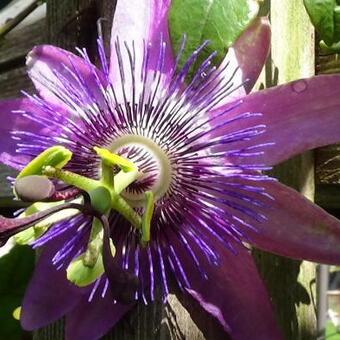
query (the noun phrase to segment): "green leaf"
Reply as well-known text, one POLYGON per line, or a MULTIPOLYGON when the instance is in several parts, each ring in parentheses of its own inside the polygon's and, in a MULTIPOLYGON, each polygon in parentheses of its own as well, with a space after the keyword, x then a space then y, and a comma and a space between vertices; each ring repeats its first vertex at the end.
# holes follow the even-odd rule
POLYGON ((336 43, 340 41, 340 6, 336 6, 334 9, 334 43, 336 43))
POLYGON ((340 42, 336 43, 333 44, 329 46, 323 41, 320 42, 320 47, 329 52, 330 53, 340 53, 340 42))
POLYGON ((19 321, 14 319, 13 314, 14 310, 22 304, 23 296, 34 267, 34 251, 30 248, 26 246, 16 246, 8 253, 0 258, 0 309, 0 339, 7 339, 16 340, 23 339, 22 332, 19 321))
POLYGON ((334 41, 334 14, 333 12, 336 5, 336 0, 304 0, 304 4, 308 14, 316 30, 327 45, 331 45, 334 41))
POLYGON ((259 9, 259 0, 173 0, 171 6, 169 14, 169 23, 171 39, 175 53, 179 51, 183 34, 186 34, 186 46, 181 61, 180 66, 182 66, 186 59, 206 40, 210 40, 210 42, 199 57, 194 68, 197 68, 203 60, 207 58, 212 52, 217 51, 216 64, 219 64, 223 59, 227 50, 256 17, 259 9))

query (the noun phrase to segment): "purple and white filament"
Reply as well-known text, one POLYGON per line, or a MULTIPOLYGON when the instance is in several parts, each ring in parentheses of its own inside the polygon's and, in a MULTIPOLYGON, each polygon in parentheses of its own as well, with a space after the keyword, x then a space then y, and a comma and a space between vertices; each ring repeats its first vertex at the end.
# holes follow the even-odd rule
MULTIPOLYGON (((250 184, 255 181, 272 180, 260 172, 269 168, 260 165, 246 164, 238 165, 230 161, 231 157, 245 158, 262 153, 269 144, 256 145, 243 149, 233 147, 240 141, 249 140, 265 131, 265 125, 259 125, 248 128, 237 128, 237 123, 262 114, 255 112, 245 112, 236 116, 231 114, 236 107, 242 107, 242 100, 213 116, 211 112, 220 102, 243 84, 234 84, 234 75, 238 69, 230 70, 230 78, 219 81, 219 75, 222 71, 211 65, 215 52, 200 65, 191 80, 187 82, 188 76, 199 54, 209 42, 204 42, 190 57, 178 72, 179 63, 185 44, 184 38, 174 68, 170 74, 163 73, 165 44, 161 41, 155 69, 150 68, 150 46, 144 43, 144 55, 142 63, 136 60, 135 46, 116 41, 115 47, 119 68, 119 78, 113 82, 110 78, 102 40, 98 39, 98 46, 102 76, 96 70, 85 50, 78 50, 90 72, 91 86, 82 76, 70 57, 71 67, 63 66, 62 70, 52 70, 57 82, 52 81, 42 74, 34 73, 34 80, 47 89, 64 106, 62 111, 55 110, 55 105, 35 95, 25 95, 44 112, 44 117, 33 112, 19 111, 13 113, 22 115, 44 126, 49 133, 39 135, 21 130, 12 131, 13 138, 18 140, 18 153, 34 157, 47 148, 56 145, 62 145, 72 151, 73 157, 65 168, 70 171, 97 179, 100 174, 100 160, 93 150, 94 146, 104 148, 129 159, 137 165, 140 173, 136 181, 121 193, 122 197, 142 215, 144 204, 144 191, 152 190, 155 197, 155 210, 152 221, 150 244, 143 248, 139 243, 140 233, 114 210, 109 217, 112 238, 117 250, 115 259, 122 268, 131 270, 139 279, 140 283, 134 297, 145 302, 152 301, 159 291, 164 300, 170 290, 170 275, 174 277, 180 289, 190 288, 190 281, 195 275, 203 279, 209 279, 204 269, 206 265, 219 266, 219 255, 215 245, 220 244, 236 253, 230 242, 234 240, 240 243, 248 240, 245 230, 254 228, 249 220, 261 221, 267 217, 258 213, 256 207, 270 206, 270 198, 261 187, 250 184)), ((34 245, 39 247, 62 233, 70 233, 69 241, 56 253, 52 264, 65 269, 72 259, 84 251, 91 226, 91 219, 78 215, 54 224, 34 245)), ((106 294, 107 280, 104 275, 94 283, 90 299, 96 294, 106 294)), ((35 58, 34 51, 28 58, 35 58)))

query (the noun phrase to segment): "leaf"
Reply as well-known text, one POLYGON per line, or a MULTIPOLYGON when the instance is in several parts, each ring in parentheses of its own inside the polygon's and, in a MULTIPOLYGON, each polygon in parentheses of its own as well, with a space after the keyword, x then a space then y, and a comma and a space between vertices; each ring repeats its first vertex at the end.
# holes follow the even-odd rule
POLYGON ((0 339, 9 339, 13 340, 18 339, 22 339, 22 332, 19 321, 14 319, 13 313, 17 307, 21 305, 26 287, 33 271, 34 265, 34 251, 30 248, 26 246, 16 246, 8 253, 0 258, 0 302, 0 339))
POLYGON ((334 9, 333 14, 334 12, 334 43, 338 43, 340 40, 340 6, 336 6, 334 9))
POLYGON ((316 30, 327 45, 331 45, 334 41, 334 16, 333 12, 336 5, 336 0, 304 0, 304 4, 308 14, 316 30))
POLYGON ((212 52, 216 51, 217 53, 214 63, 219 64, 225 56, 227 50, 256 17, 259 9, 259 0, 173 0, 169 13, 169 25, 171 38, 174 50, 177 54, 180 48, 183 34, 186 34, 186 46, 181 59, 180 66, 182 66, 186 59, 206 40, 210 40, 210 42, 200 55, 195 65, 194 69, 202 63, 212 52))

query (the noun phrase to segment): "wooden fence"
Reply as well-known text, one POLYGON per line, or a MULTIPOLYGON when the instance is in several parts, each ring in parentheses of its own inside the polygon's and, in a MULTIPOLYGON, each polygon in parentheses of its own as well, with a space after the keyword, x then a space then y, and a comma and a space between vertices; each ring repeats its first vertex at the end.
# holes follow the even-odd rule
MULTIPOLYGON (((47 42, 72 50, 77 46, 93 48, 96 35, 95 24, 98 17, 108 18, 104 23, 104 36, 110 32, 110 23, 114 9, 114 0, 47 0, 46 16, 14 30, 7 36, 6 40, 0 47, 0 98, 10 98, 20 95, 20 90, 33 91, 32 86, 25 73, 25 54, 35 45, 47 42)), ((303 6, 303 0, 268 0, 263 3, 262 13, 270 16, 273 34, 271 54, 258 87, 267 87, 314 74, 338 71, 339 67, 336 57, 321 55, 317 48, 315 53, 315 39, 314 32, 303 6)), ((300 340, 315 339, 315 287, 315 264, 290 260, 255 250, 254 254, 260 271, 272 297, 280 325, 284 331, 287 340, 300 340)), ((105 339, 131 339, 226 339, 219 327, 212 318, 203 312, 192 320, 187 310, 192 311, 195 307, 192 302, 179 295, 170 297, 168 303, 164 305, 159 302, 147 307, 139 305, 120 322, 105 339), (199 324, 203 321, 206 325, 204 334, 196 327, 195 323, 199 324)), ((275 168, 272 173, 283 182, 297 189, 309 198, 313 199, 316 185, 316 200, 319 204, 337 214, 340 210, 339 188, 340 166, 339 146, 332 146, 301 155, 275 168), (313 173, 316 165, 316 181, 313 173)), ((62 321, 35 333, 35 339, 58 340, 63 338, 62 321)), ((2 207, 12 206, 10 189, 4 190, 7 175, 12 172, 1 166, 1 185, 0 200, 2 207)))

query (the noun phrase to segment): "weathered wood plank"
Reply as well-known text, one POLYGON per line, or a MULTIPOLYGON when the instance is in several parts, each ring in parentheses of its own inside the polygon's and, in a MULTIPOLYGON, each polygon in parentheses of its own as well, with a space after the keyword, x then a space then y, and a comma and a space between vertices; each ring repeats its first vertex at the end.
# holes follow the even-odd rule
POLYGON ((20 66, 22 67, 12 69, 6 72, 0 73, 0 95, 1 99, 14 98, 18 97, 22 97, 21 90, 24 90, 30 93, 32 93, 34 90, 33 84, 27 75, 27 71, 25 66, 20 66))
POLYGON ((318 52, 316 56, 316 73, 319 74, 326 74, 339 73, 340 71, 340 58, 339 54, 328 54, 330 53, 324 51, 320 48, 317 49, 318 52))
MULTIPOLYGON (((33 13, 21 24, 7 35, 5 40, 0 44, 0 99, 5 99, 19 97, 23 96, 20 91, 24 90, 30 93, 34 91, 33 85, 26 73, 25 60, 26 55, 35 45, 44 43, 46 41, 45 36, 45 18, 41 18, 44 14, 44 9, 40 8, 37 13, 33 13)), ((9 185, 7 180, 7 176, 15 176, 16 171, 12 170, 1 164, 0 167, 0 206, 2 207, 15 205, 16 203, 12 201, 12 190, 9 185)), ((1 13, 1 20, 5 20, 7 16, 10 17, 19 11, 25 3, 21 1, 14 6, 15 11, 6 11, 1 13)))
POLYGON ((315 151, 316 163, 316 181, 317 185, 322 184, 332 184, 336 185, 340 183, 340 144, 334 144, 321 148, 320 148, 315 151))
POLYGON ((14 177, 16 173, 15 171, 1 164, 0 165, 0 207, 3 207, 9 205, 9 201, 10 199, 13 195, 12 189, 11 189, 7 179, 8 176, 14 177))
MULTIPOLYGON (((333 194, 336 193, 337 186, 340 182, 340 144, 335 144, 316 149, 315 153, 316 179, 317 188, 316 195, 317 200, 321 202, 323 207, 326 208, 330 206, 334 206, 333 194), (320 186, 320 193, 319 190, 319 185, 323 184, 328 184, 328 186, 320 186), (326 194, 326 188, 330 189, 329 195, 326 194)), ((323 74, 340 73, 340 58, 338 54, 330 54, 317 47, 316 64, 316 70, 318 74, 323 74)), ((340 209, 340 203, 336 206, 340 209)))
POLYGON ((78 0, 61 0, 57 1, 47 1, 47 35, 49 43, 59 46, 71 51, 75 51, 75 47, 83 47, 90 48, 96 39, 96 29, 95 25, 98 18, 98 3, 103 7, 106 1, 78 0))
MULTIPOLYGON (((31 7, 34 0, 13 0, 0 10, 0 25, 2 25, 14 18, 27 9, 27 7, 30 7, 33 9, 35 6, 31 7)), ((20 29, 40 20, 46 16, 46 6, 47 5, 43 4, 38 7, 21 21, 13 30, 20 29)))
MULTIPOLYGON (((316 318, 311 297, 315 292, 310 290, 310 284, 315 277, 315 265, 310 263, 291 260, 255 250, 255 255, 258 265, 273 301, 280 326, 284 333, 287 340, 310 340, 316 338, 316 318)), ((267 87, 283 83, 303 77, 307 77, 314 74, 314 32, 303 6, 303 0, 286 0, 282 1, 270 1, 270 15, 272 27, 272 49, 270 59, 267 64, 263 82, 267 87)), ((313 163, 313 153, 306 153, 288 161, 272 170, 272 175, 280 179, 280 181, 298 190, 312 200, 314 192, 313 163)))
POLYGON ((6 37, 4 41, 0 45, 0 73, 7 69, 9 65, 13 64, 13 61, 17 61, 22 62, 29 51, 36 45, 42 44, 46 41, 44 35, 46 24, 45 19, 41 19, 29 25, 15 30, 9 33, 6 37))
POLYGON ((334 184, 327 184, 321 183, 316 186, 316 193, 315 200, 317 204, 325 209, 335 215, 340 216, 340 183, 334 184))
MULTIPOLYGON (((285 331, 287 340, 304 339, 315 339, 315 317, 308 290, 308 285, 314 277, 314 266, 308 264, 301 266, 299 262, 280 258, 262 253, 257 253, 264 278, 268 285, 279 316, 281 326, 285 331), (305 304, 308 308, 300 308, 296 314, 295 303, 305 304)), ((312 74, 314 69, 313 62, 313 32, 302 6, 302 0, 286 0, 281 2, 272 2, 271 16, 274 27, 274 34, 272 59, 278 71, 278 81, 283 82, 312 74)), ((180 311, 176 301, 171 313, 177 323, 184 323, 189 330, 183 331, 182 327, 173 334, 162 324, 163 316, 167 313, 163 306, 157 303, 147 307, 140 305, 123 319, 106 338, 113 339, 201 339, 203 335, 193 326, 187 326, 192 323, 186 314, 180 311)), ((84 42, 81 37, 82 18, 71 19, 80 10, 90 2, 72 0, 67 2, 63 1, 50 0, 48 10, 50 20, 49 33, 51 41, 65 48, 73 49, 75 44, 91 44, 90 39, 84 42), (74 30, 68 36, 65 32, 71 24, 76 24, 74 30)), ((275 175, 279 176, 284 180, 283 174, 289 173, 284 181, 307 193, 311 198, 313 193, 312 162, 311 153, 294 160, 275 170, 275 175), (302 168, 306 169, 307 176, 297 176, 302 168)), ((35 339, 57 340, 62 339, 61 332, 54 332, 49 334, 47 330, 46 336, 39 333, 35 339)), ((112 1, 102 1, 99 11, 107 6, 112 6, 112 1)), ((206 335, 206 338, 219 339, 211 333, 206 335)))

